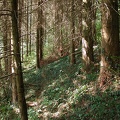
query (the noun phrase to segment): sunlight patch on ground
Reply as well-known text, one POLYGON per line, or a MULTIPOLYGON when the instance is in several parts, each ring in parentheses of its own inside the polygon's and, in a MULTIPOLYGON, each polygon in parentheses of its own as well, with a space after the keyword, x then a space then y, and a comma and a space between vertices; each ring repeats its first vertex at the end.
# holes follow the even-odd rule
POLYGON ((66 114, 70 107, 68 103, 61 103, 58 107, 56 112, 53 112, 53 113, 49 111, 46 109, 43 110, 41 114, 39 114, 39 118, 41 118, 47 120, 49 118, 58 118, 62 116, 60 115, 66 114))

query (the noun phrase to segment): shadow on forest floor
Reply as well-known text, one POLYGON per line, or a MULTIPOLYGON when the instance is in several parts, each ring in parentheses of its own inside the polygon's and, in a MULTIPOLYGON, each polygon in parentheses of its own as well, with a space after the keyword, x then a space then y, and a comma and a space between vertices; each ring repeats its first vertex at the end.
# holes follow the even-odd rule
MULTIPOLYGON (((77 64, 73 65, 69 65, 69 59, 68 57, 64 57, 54 62, 42 67, 41 69, 36 70, 35 67, 31 68, 31 69, 24 72, 25 89, 28 108, 28 114, 29 120, 119 120, 120 118, 120 79, 119 77, 114 79, 111 84, 106 86, 102 88, 97 87, 97 82, 98 72, 94 71, 93 71, 89 74, 85 75, 84 73, 80 73, 80 71, 79 71, 82 67, 82 63, 77 61, 77 64)), ((0 107, 0 111, 2 114, 2 119, 4 114, 6 120, 8 117, 10 120, 11 115, 16 117, 11 119, 20 120, 18 116, 15 111, 11 110, 14 108, 6 105, 2 107, 0 107), (13 112, 5 112, 3 111, 11 111, 13 112), (7 116, 8 113, 10 116, 7 116), (4 108, 5 110, 2 109, 4 108)))
POLYGON ((35 120, 39 119, 42 120, 103 120, 101 119, 108 120, 119 120, 120 118, 120 87, 119 89, 120 80, 116 79, 115 79, 111 85, 106 86, 105 90, 100 90, 97 86, 97 78, 98 74, 94 71, 89 74, 85 75, 83 74, 79 74, 79 70, 82 68, 82 64, 78 61, 76 65, 71 65, 70 66, 68 57, 64 57, 64 58, 58 60, 52 63, 45 66, 38 70, 33 69, 33 70, 27 72, 24 77, 25 79, 25 83, 26 95, 27 101, 31 101, 36 103, 34 107, 30 107, 28 110, 30 120, 34 119, 35 120))

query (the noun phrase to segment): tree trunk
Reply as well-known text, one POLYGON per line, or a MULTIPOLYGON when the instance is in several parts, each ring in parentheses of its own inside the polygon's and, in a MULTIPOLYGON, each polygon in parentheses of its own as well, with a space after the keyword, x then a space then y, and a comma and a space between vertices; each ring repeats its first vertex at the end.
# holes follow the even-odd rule
POLYGON ((120 56, 119 37, 119 22, 118 5, 118 0, 102 0, 102 9, 101 7, 102 13, 102 41, 101 46, 102 44, 101 55, 100 71, 100 75, 99 78, 101 82, 100 81, 100 86, 103 86, 107 81, 111 79, 111 72, 109 71, 113 70, 116 71, 118 69, 119 65, 120 56))
MULTIPOLYGON (((30 31, 29 44, 29 52, 31 56, 31 48, 32 36, 32 13, 30 15, 30 31)), ((30 0, 30 12, 32 12, 32 4, 32 0, 30 0)))
POLYGON ((17 22, 18 16, 18 11, 17 13, 18 9, 17 11, 18 5, 18 0, 11 0, 12 12, 12 23, 13 39, 13 44, 14 54, 17 70, 17 81, 16 79, 17 85, 17 89, 18 99, 19 105, 21 116, 21 120, 28 120, 27 112, 26 99, 25 101, 24 87, 23 78, 22 69, 21 62, 20 51, 20 47, 19 43, 20 45, 19 41, 20 43, 19 39, 18 24, 18 20, 17 22))
POLYGON ((27 20, 27 24, 26 28, 27 26, 26 30, 27 28, 26 33, 27 36, 26 37, 26 48, 27 46, 26 50, 26 54, 28 57, 29 51, 29 12, 28 14, 29 10, 29 0, 27 0, 26 8, 27 20))
POLYGON ((82 40, 82 0, 78 0, 78 7, 79 5, 78 12, 79 12, 78 15, 78 30, 79 34, 78 32, 79 37, 78 35, 78 39, 79 43, 78 41, 79 45, 77 46, 81 45, 80 46, 82 45, 80 44, 82 40))
MULTIPOLYGON (((4 33, 3 34, 3 38, 4 52, 3 54, 4 56, 5 70, 4 74, 5 73, 6 76, 8 73, 8 55, 7 57, 8 53, 8 42, 7 41, 8 37, 8 33, 7 35, 8 31, 8 16, 4 16, 3 23, 4 24, 3 29, 4 33)), ((5 9, 7 6, 6 1, 4 0, 3 3, 5 9)))
POLYGON ((92 31, 92 20, 91 20, 92 18, 90 13, 91 13, 92 2, 89 0, 87 0, 83 2, 83 10, 82 14, 83 12, 82 16, 83 20, 82 18, 83 27, 83 31, 82 44, 82 57, 84 66, 83 69, 85 72, 89 72, 91 68, 91 65, 94 60, 93 55, 93 46, 92 31))
MULTIPOLYGON (((21 48, 22 42, 22 24, 23 10, 24 4, 24 0, 18 0, 19 6, 19 12, 18 19, 19 20, 18 23, 19 28, 18 26, 19 32, 19 36, 20 44, 20 48, 21 48)), ((23 54, 21 49, 20 50, 22 54, 23 54)), ((23 47, 23 46, 22 45, 22 47, 23 47)), ((23 62, 23 59, 22 60, 23 62)))
POLYGON ((36 49, 37 54, 36 52, 37 62, 37 68, 40 68, 40 62, 43 58, 43 41, 44 37, 43 34, 44 36, 43 30, 44 32, 43 25, 43 9, 42 4, 43 6, 43 0, 39 0, 38 5, 38 20, 37 33, 36 49))
POLYGON ((60 41, 60 28, 58 27, 60 27, 59 23, 60 25, 59 16, 60 18, 59 13, 60 15, 59 10, 60 12, 59 5, 59 0, 54 0, 55 10, 55 28, 54 26, 55 30, 54 28, 55 39, 54 42, 55 40, 54 45, 54 51, 56 56, 58 56, 60 52, 59 53, 60 49, 59 51, 60 47, 59 45, 60 41))
POLYGON ((71 34, 72 36, 70 46, 71 44, 70 50, 71 48, 70 57, 70 62, 71 64, 75 64, 76 63, 75 56, 75 5, 74 0, 72 0, 71 5, 71 34))
MULTIPOLYGON (((3 74, 2 66, 1 62, 1 58, 0 60, 0 76, 4 75, 3 74)), ((1 54, 0 56, 1 57, 1 54)))
MULTIPOLYGON (((17 70, 15 62, 14 56, 11 56, 11 58, 9 58, 9 62, 11 65, 10 71, 12 74, 11 78, 10 76, 11 81, 11 85, 12 97, 12 103, 15 105, 18 101, 17 89, 17 85, 16 81, 17 79, 15 78, 17 78, 15 73, 16 73, 17 70)), ((13 45, 12 47, 13 43, 13 39, 10 39, 10 43, 11 47, 10 45, 11 50, 13 50, 13 45)), ((12 53, 14 52, 10 51, 11 54, 14 54, 12 53)), ((13 33, 10 33, 10 36, 13 36, 11 34, 13 33)))
POLYGON ((91 8, 92 12, 91 11, 92 16, 91 14, 92 18, 91 17, 92 20, 92 38, 95 43, 96 41, 96 11, 97 11, 96 7, 95 0, 92 0, 92 10, 91 8))

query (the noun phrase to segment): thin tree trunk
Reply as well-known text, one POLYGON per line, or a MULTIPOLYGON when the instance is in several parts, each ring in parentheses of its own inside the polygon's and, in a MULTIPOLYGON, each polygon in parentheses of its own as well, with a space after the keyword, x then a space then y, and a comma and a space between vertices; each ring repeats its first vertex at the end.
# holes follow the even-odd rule
POLYGON ((92 18, 91 17, 92 20, 92 38, 95 43, 96 41, 96 10, 97 12, 96 7, 95 0, 92 0, 92 7, 91 11, 93 12, 91 12, 92 16, 91 14, 92 18))
MULTIPOLYGON (((1 62, 1 58, 0 61, 0 76, 4 75, 3 74, 2 66, 1 62)), ((0 55, 0 57, 1 57, 1 56, 0 55)))
MULTIPOLYGON (((12 103, 15 105, 18 100, 17 89, 17 83, 16 82, 17 78, 16 74, 15 74, 17 70, 15 62, 14 56, 10 56, 12 57, 8 60, 11 60, 9 61, 11 64, 11 70, 10 70, 13 75, 11 77, 11 84, 12 98, 12 103)), ((10 39, 10 43, 11 47, 10 45, 11 49, 11 53, 12 55, 13 48, 12 44, 13 46, 13 39, 10 39)), ((10 33, 10 36, 12 36, 12 33, 10 33)))
POLYGON ((5 74, 8 74, 8 56, 7 58, 8 51, 8 47, 7 38, 8 40, 7 35, 7 23, 8 21, 6 16, 5 15, 4 22, 4 34, 3 38, 4 50, 4 54, 5 58, 4 56, 5 69, 5 74))
MULTIPOLYGON (((8 33, 7 35, 8 31, 8 16, 4 16, 3 23, 4 24, 3 29, 4 33, 3 34, 3 38, 4 52, 4 57, 5 55, 4 59, 5 67, 5 72, 4 72, 7 76, 8 72, 8 56, 7 58, 8 50, 8 42, 7 41, 8 37, 8 33)), ((6 1, 4 0, 3 3, 5 9, 7 6, 6 1)))
POLYGON ((63 55, 63 32, 62 31, 63 27, 62 23, 63 25, 62 21, 63 23, 63 0, 61 0, 59 4, 60 4, 60 14, 59 21, 60 21, 59 25, 60 23, 59 28, 60 35, 59 38, 59 54, 61 58, 63 55))
POLYGON ((44 35, 43 30, 44 32, 43 25, 43 9, 42 4, 43 6, 43 0, 39 0, 38 3, 38 8, 39 6, 38 11, 38 20, 37 33, 36 49, 37 54, 36 52, 37 57, 36 55, 37 61, 37 68, 40 68, 40 62, 43 58, 43 43, 44 35))
MULTIPOLYGON (((24 0, 20 0, 18 1, 19 5, 19 11, 18 20, 19 20, 18 24, 19 28, 18 26, 19 31, 19 35, 20 45, 20 51, 22 55, 21 45, 22 43, 22 22, 23 12, 24 0)), ((23 47, 23 46, 22 45, 22 47, 23 47)), ((22 58, 22 60, 23 60, 23 59, 22 58)))
POLYGON ((27 46, 26 50, 26 54, 28 57, 29 51, 29 13, 28 15, 29 9, 29 0, 27 0, 26 8, 27 16, 27 27, 26 34, 27 34, 26 38, 27 36, 26 41, 26 46, 27 46))
POLYGON ((17 85, 17 89, 18 99, 20 111, 21 116, 21 120, 28 120, 27 109, 25 97, 24 90, 23 76, 21 63, 20 48, 19 41, 20 43, 19 39, 18 24, 18 20, 17 22, 18 16, 18 11, 17 13, 18 9, 17 11, 18 5, 18 0, 11 0, 12 12, 12 22, 13 38, 13 42, 14 54, 17 70, 17 81, 16 79, 17 85))
POLYGON ((54 42, 55 40, 54 45, 54 50, 53 50, 58 57, 59 54, 59 50, 60 52, 59 47, 60 37, 59 24, 59 7, 58 3, 59 5, 59 0, 54 0, 55 10, 55 31, 54 29, 55 34, 55 38, 54 42))
POLYGON ((82 0, 78 0, 79 9, 78 18, 78 29, 79 35, 78 33, 79 37, 78 35, 79 43, 80 47, 81 46, 82 38, 82 0))
POLYGON ((72 0, 71 5, 72 6, 71 9, 71 34, 72 36, 70 46, 71 44, 70 50, 71 48, 70 57, 70 62, 71 64, 75 64, 76 63, 75 56, 75 7, 74 0, 72 0))
MULTIPOLYGON (((32 13, 30 15, 30 33, 29 46, 29 52, 31 55, 31 46, 32 34, 32 13)), ((32 4, 32 0, 30 2, 31 7, 30 5, 30 12, 32 12, 32 4)))

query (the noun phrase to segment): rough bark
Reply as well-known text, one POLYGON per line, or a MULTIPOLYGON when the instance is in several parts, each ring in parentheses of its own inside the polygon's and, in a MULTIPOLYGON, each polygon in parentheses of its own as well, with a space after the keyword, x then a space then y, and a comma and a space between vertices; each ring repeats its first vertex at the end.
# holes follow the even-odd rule
POLYGON ((109 71, 113 70, 116 71, 118 69, 119 65, 120 56, 119 39, 119 22, 118 5, 118 0, 102 0, 102 9, 101 7, 102 15, 102 41, 101 46, 102 44, 101 55, 100 71, 100 75, 99 78, 101 81, 100 86, 104 85, 107 81, 108 79, 108 82, 111 78, 111 72, 109 71))

